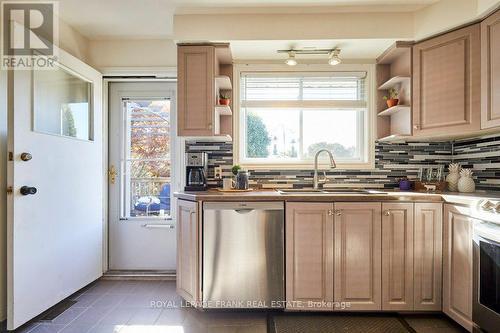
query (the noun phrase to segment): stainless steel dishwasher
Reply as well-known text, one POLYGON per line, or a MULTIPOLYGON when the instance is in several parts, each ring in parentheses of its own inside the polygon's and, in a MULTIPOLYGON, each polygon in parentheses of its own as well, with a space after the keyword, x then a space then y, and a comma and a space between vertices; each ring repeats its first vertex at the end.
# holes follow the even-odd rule
POLYGON ((280 308, 284 301, 284 204, 280 202, 240 202, 234 203, 203 203, 203 272, 202 285, 204 308, 280 308))

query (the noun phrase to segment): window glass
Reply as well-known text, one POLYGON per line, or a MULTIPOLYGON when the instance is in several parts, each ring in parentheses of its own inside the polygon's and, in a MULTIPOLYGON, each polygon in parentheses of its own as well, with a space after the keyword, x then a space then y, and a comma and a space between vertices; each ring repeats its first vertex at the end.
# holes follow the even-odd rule
POLYGON ((318 150, 325 149, 331 150, 337 161, 349 163, 366 163, 367 158, 364 144, 367 134, 367 107, 365 89, 365 79, 366 73, 330 74, 307 75, 298 73, 242 73, 241 80, 240 123, 244 128, 240 153, 240 162, 269 164, 276 163, 292 163, 310 162, 318 150))
POLYGON ((62 68, 58 67, 53 70, 33 70, 33 85, 34 89, 33 98, 34 126, 34 130, 40 132, 76 138, 84 140, 92 140, 92 134, 91 121, 92 117, 91 100, 92 84, 62 68))
POLYGON ((146 217, 151 216, 164 217, 170 215, 170 196, 171 174, 170 153, 171 149, 170 134, 170 111, 171 103, 169 99, 159 100, 127 100, 124 103, 125 120, 124 124, 125 130, 125 155, 123 160, 122 179, 124 179, 122 193, 123 197, 122 204, 122 217, 146 217))

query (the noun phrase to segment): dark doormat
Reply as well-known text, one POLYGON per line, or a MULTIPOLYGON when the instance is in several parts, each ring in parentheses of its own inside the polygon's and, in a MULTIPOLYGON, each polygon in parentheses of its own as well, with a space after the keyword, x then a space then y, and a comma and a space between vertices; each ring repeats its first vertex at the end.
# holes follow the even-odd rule
POLYGON ((78 302, 71 300, 63 300, 42 314, 39 319, 41 321, 51 321, 53 320, 60 315, 65 311, 78 302))
POLYGON ((376 314, 363 314, 359 313, 353 314, 280 314, 272 316, 271 323, 272 333, 309 333, 313 332, 318 333, 414 333, 415 331, 406 324, 406 322, 396 315, 376 314))

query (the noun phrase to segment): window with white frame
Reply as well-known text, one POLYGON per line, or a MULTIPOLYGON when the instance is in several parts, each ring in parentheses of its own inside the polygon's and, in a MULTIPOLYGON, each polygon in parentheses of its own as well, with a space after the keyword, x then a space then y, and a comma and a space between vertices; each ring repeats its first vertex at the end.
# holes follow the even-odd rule
POLYGON ((353 165, 368 163, 367 144, 369 136, 367 92, 366 83, 367 71, 353 72, 241 72, 240 79, 239 150, 238 163, 250 165, 290 165, 309 164, 319 149, 328 149, 333 153, 337 163, 353 165))

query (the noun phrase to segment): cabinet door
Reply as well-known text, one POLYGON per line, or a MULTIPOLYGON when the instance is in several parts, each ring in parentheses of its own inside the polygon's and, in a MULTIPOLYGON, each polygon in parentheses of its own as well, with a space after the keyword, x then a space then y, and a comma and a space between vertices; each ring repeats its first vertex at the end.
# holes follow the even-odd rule
POLYGON ((334 233, 335 245, 334 286, 334 302, 346 302, 346 310, 381 310, 381 203, 335 203, 335 229, 334 233))
POLYGON ((472 221, 468 214, 468 208, 457 206, 445 205, 444 228, 444 232, 443 279, 443 311, 452 318, 470 331, 472 331, 472 285, 473 281, 472 260, 473 256, 472 237, 472 221))
POLYGON ((481 120, 482 128, 488 128, 500 126, 500 10, 485 19, 481 24, 481 90, 482 98, 481 103, 482 111, 481 120))
POLYGON ((382 302, 382 310, 413 310, 413 234, 414 230, 413 211, 413 203, 384 203, 382 206, 382 302))
POLYGON ((442 203, 415 203, 414 251, 414 309, 417 310, 441 311, 442 303, 442 203))
POLYGON ((419 136, 447 134, 451 135, 480 130, 480 28, 477 24, 413 45, 413 134, 419 136))
POLYGON ((177 293, 183 297, 186 301, 193 302, 199 300, 199 254, 198 209, 197 203, 178 199, 177 204, 177 268, 176 272, 177 286, 177 293))
POLYGON ((333 310, 333 218, 332 214, 333 204, 329 203, 286 203, 286 291, 287 309, 316 311, 321 310, 333 310))
POLYGON ((178 46, 178 104, 177 108, 178 118, 178 136, 209 136, 213 135, 213 128, 215 112, 215 46, 178 46))

